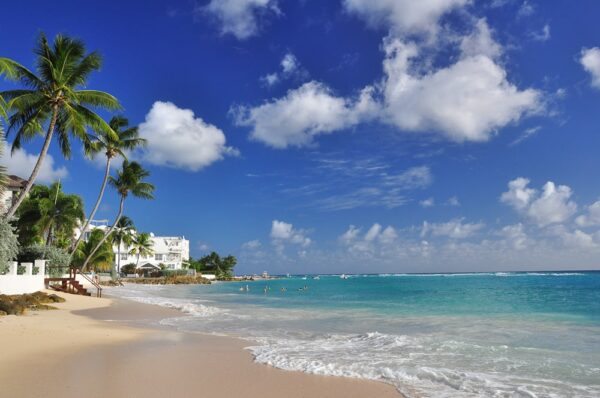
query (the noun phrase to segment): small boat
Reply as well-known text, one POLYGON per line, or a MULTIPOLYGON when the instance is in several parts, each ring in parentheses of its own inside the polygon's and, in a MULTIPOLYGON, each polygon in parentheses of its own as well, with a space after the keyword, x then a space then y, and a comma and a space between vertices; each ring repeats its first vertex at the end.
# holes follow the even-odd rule
POLYGON ((307 280, 307 277, 305 276, 300 279, 304 280, 307 280))
POLYGON ((341 277, 339 278, 344 279, 348 279, 348 276, 344 274, 343 274, 339 276, 341 277))

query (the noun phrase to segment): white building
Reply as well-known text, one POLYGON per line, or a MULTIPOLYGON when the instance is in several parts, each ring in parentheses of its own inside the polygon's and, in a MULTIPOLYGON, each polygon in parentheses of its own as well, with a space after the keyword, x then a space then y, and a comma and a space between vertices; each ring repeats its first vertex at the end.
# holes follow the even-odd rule
POLYGON ((7 175, 6 178, 6 186, 4 192, 0 192, 0 214, 6 213, 8 210, 17 199, 19 194, 24 188, 28 181, 14 175, 7 175))
MULTIPOLYGON (((139 256, 139 262, 137 254, 130 254, 132 247, 125 244, 121 244, 120 251, 118 245, 113 245, 114 259, 114 264, 121 267, 128 264, 137 264, 138 268, 151 269, 161 269, 161 264, 168 269, 181 269, 184 262, 188 261, 190 257, 189 252, 189 241, 185 237, 171 236, 156 236, 150 232, 151 239, 153 243, 152 248, 153 254, 149 256, 139 256)), ((105 221, 93 221, 85 234, 84 238, 86 241, 92 229, 100 229, 105 230, 109 227, 105 221)))

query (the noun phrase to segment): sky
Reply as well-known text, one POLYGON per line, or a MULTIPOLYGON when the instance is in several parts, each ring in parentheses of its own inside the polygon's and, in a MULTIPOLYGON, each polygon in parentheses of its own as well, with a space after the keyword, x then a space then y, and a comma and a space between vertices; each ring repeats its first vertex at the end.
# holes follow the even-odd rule
MULTIPOLYGON (((91 77, 88 87, 113 93, 123 104, 123 113, 149 142, 148 148, 128 155, 151 170, 151 180, 157 187, 154 201, 127 199, 125 210, 140 231, 189 238, 193 258, 214 251, 238 256, 237 273, 380 273, 576 269, 600 269, 600 115, 600 27, 597 23, 600 2, 581 0, 573 7, 561 1, 521 0, 309 0, 52 1, 5 3, 0 28, 0 54, 34 68, 32 49, 41 30, 51 37, 59 33, 78 37, 104 57, 103 69, 91 77)), ((102 178, 102 159, 85 159, 78 143, 71 159, 64 159, 54 144, 39 179, 42 184, 61 179, 65 191, 82 194, 89 210, 93 204, 102 178)), ((1 160, 12 173, 27 177, 41 148, 41 137, 1 160)), ((114 220, 118 204, 116 192, 108 191, 96 219, 114 220)), ((0 89, 13 88, 12 83, 1 81, 0 89)))

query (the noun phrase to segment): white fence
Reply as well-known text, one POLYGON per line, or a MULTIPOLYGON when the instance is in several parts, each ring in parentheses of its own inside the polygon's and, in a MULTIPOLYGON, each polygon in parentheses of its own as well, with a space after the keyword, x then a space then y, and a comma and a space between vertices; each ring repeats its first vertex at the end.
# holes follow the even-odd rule
POLYGON ((14 262, 10 265, 9 272, 5 275, 0 275, 0 294, 20 294, 31 293, 42 290, 45 288, 44 284, 46 260, 35 260, 35 263, 21 263, 20 265, 25 268, 25 272, 22 274, 18 274, 18 263, 14 262), (34 276, 33 271, 33 267, 37 268, 37 272, 34 276))

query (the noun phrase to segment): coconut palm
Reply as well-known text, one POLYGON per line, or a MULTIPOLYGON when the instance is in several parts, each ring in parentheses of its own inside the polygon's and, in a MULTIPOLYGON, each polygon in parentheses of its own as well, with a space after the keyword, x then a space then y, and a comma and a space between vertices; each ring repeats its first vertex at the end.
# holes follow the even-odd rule
POLYGON ((133 240, 135 229, 133 222, 130 218, 126 216, 122 216, 117 223, 117 226, 114 230, 111 236, 112 244, 117 246, 117 267, 116 274, 119 275, 121 271, 121 247, 124 243, 128 249, 133 240))
POLYGON ((78 246, 73 259, 73 266, 80 268, 87 261, 90 268, 97 272, 105 272, 111 270, 113 265, 113 259, 114 255, 111 243, 107 241, 104 241, 104 234, 102 230, 98 229, 94 229, 90 234, 88 240, 80 243, 78 246), (101 241, 103 241, 97 249, 96 248, 101 241))
MULTIPOLYGON (((137 162, 131 162, 124 160, 121 170, 117 174, 117 178, 109 176, 109 184, 116 189, 120 197, 119 211, 112 226, 104 236, 104 239, 96 246, 99 247, 104 241, 115 229, 122 215, 125 201, 129 194, 142 199, 153 199, 154 186, 148 182, 142 181, 151 174, 146 170, 137 162)), ((85 270, 88 262, 87 259, 82 268, 85 270)))
MULTIPOLYGON (((96 154, 100 152, 104 152, 106 159, 105 171, 99 194, 94 207, 81 230, 86 231, 90 223, 93 219, 97 211, 102 200, 110 172, 111 162, 115 157, 120 156, 126 159, 126 151, 131 150, 146 144, 146 140, 139 137, 138 127, 130 127, 127 119, 121 116, 115 116, 110 120, 109 125, 111 129, 110 134, 102 130, 92 137, 92 141, 88 144, 87 152, 96 154)), ((74 252, 83 236, 82 232, 73 246, 73 250, 71 254, 72 259, 74 252)))
POLYGON ((20 233, 29 233, 35 235, 35 241, 45 240, 47 246, 53 243, 55 237, 73 240, 73 232, 76 226, 81 224, 84 217, 84 208, 82 198, 77 195, 64 193, 61 189, 61 183, 53 183, 50 187, 42 186, 35 186, 31 191, 31 193, 19 210, 19 218, 17 223, 20 233))
POLYGON ((21 83, 25 88, 0 92, 0 96, 6 101, 9 113, 7 134, 15 133, 12 150, 20 148, 22 142, 30 140, 39 135, 45 135, 44 142, 36 163, 25 187, 6 215, 7 219, 12 217, 34 184, 45 158, 55 132, 63 155, 68 159, 71 154, 70 135, 84 141, 88 141, 87 128, 112 134, 110 127, 92 108, 111 110, 119 109, 120 105, 115 97, 102 91, 79 89, 85 85, 90 74, 101 67, 101 57, 97 52, 86 53, 86 48, 82 41, 61 35, 56 36, 51 46, 42 32, 34 52, 36 56, 36 74, 17 62, 7 58, 0 58, 0 74, 5 74, 8 79, 21 83), (47 125, 45 133, 43 125, 47 125))
POLYGON ((153 242, 150 234, 146 233, 141 233, 134 236, 132 243, 132 248, 129 253, 137 256, 136 269, 139 265, 140 256, 147 257, 154 253, 153 248, 153 242))

